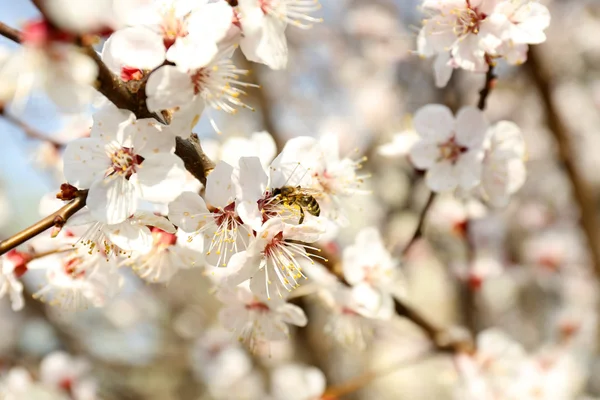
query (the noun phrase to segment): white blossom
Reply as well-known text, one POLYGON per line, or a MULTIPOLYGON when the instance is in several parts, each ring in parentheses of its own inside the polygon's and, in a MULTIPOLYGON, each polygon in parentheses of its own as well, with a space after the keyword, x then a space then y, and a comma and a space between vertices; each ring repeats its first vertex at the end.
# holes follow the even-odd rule
POLYGON ((288 24, 305 29, 312 27, 312 24, 322 20, 311 16, 307 13, 319 10, 321 6, 317 0, 239 0, 239 19, 242 30, 241 48, 248 60, 265 64, 276 70, 286 68, 288 59, 288 49, 285 31, 288 24))
POLYGON ((137 199, 166 203, 171 201, 181 193, 186 179, 186 172, 181 159, 174 154, 175 138, 169 130, 152 119, 136 120, 131 112, 118 109, 114 106, 108 105, 94 115, 94 124, 90 137, 76 140, 67 145, 64 156, 64 173, 69 183, 80 188, 89 188, 87 203, 93 218, 108 224, 116 224, 122 222, 137 210, 137 199))
POLYGON ((15 267, 15 263, 11 261, 10 257, 6 256, 2 256, 0 259, 0 299, 7 295, 10 300, 13 311, 20 311, 24 306, 23 289, 23 285, 16 275, 15 267))
POLYGON ((321 398, 325 391, 326 387, 326 381, 325 376, 322 371, 315 367, 308 366, 297 364, 288 364, 277 367, 271 374, 271 393, 275 400, 316 400, 321 398))
POLYGON ((410 154, 411 161, 417 168, 427 170, 426 181, 429 188, 436 192, 451 191, 458 187, 468 190, 476 186, 481 181, 482 162, 484 155, 484 143, 488 126, 488 122, 481 111, 473 107, 464 107, 460 110, 455 118, 447 107, 440 105, 427 105, 416 112, 414 120, 415 129, 421 138, 412 148, 410 154))
POLYGON ((225 328, 232 331, 253 350, 263 342, 286 340, 289 336, 289 329, 288 324, 299 326, 305 326, 307 322, 306 316, 301 308, 285 302, 284 298, 274 297, 270 299, 254 294, 246 286, 240 286, 233 289, 222 289, 216 295, 225 306, 219 311, 219 320, 225 328))

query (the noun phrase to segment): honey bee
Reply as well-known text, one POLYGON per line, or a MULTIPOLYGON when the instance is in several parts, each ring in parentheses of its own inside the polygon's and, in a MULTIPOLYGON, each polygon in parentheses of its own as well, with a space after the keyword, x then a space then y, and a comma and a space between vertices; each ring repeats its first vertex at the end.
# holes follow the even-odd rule
POLYGON ((295 187, 291 186, 285 186, 273 190, 273 196, 279 198, 282 203, 286 206, 297 206, 300 213, 299 225, 303 223, 305 216, 305 209, 310 214, 318 217, 320 214, 320 208, 319 204, 315 198, 317 191, 306 189, 299 186, 295 187))

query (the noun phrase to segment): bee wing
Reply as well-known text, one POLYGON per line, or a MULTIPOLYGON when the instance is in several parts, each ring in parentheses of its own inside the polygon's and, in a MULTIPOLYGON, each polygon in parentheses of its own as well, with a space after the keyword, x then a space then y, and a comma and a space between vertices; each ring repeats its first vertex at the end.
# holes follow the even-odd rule
POLYGON ((295 187, 299 186, 303 187, 310 186, 312 182, 312 175, 308 169, 298 162, 286 162, 278 157, 272 162, 270 169, 270 187, 274 188, 278 188, 286 186, 290 186, 295 187))

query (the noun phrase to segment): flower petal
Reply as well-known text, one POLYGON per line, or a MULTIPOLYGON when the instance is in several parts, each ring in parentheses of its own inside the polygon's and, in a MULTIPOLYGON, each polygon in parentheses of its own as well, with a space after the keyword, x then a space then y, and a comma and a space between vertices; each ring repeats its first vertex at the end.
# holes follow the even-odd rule
POLYGON ((81 138, 73 141, 68 144, 63 155, 64 173, 66 179, 70 184, 79 188, 89 188, 94 181, 103 179, 106 171, 111 165, 110 160, 106 154, 105 145, 102 140, 90 138, 81 138))
POLYGON ((181 159, 173 154, 165 153, 159 153, 146 158, 141 165, 136 174, 139 185, 141 197, 148 201, 166 203, 172 201, 183 192, 187 178, 187 174, 181 159))
POLYGON ((195 96, 193 84, 189 75, 179 70, 174 66, 167 65, 160 68, 152 73, 148 79, 146 89, 148 110, 153 111, 159 111, 185 105, 191 102, 195 96))
POLYGON ((482 146, 486 138, 486 132, 489 127, 489 124, 483 112, 475 107, 467 106, 460 109, 457 115, 456 122, 456 142, 469 148, 478 148, 482 146))
POLYGON ((189 192, 183 192, 182 194, 169 204, 169 219, 176 225, 187 232, 195 232, 201 229, 207 222, 207 218, 210 218, 210 213, 202 197, 195 193, 189 192))
POLYGON ((165 48, 162 36, 153 30, 139 24, 138 26, 128 27, 114 32, 105 43, 102 53, 102 59, 115 75, 120 76, 121 72, 124 67, 131 67, 143 70, 152 70, 162 64, 165 59, 165 48))
POLYGON ((439 143, 447 141, 452 135, 455 122, 454 117, 450 109, 443 105, 435 104, 431 104, 423 107, 416 112, 413 121, 415 130, 421 137, 430 141, 434 141, 439 143))
POLYGON ((223 208, 235 200, 236 194, 236 188, 232 179, 233 171, 233 167, 222 160, 216 165, 214 169, 207 178, 207 181, 205 198, 208 203, 214 207, 223 208))
POLYGON ((137 205, 137 199, 135 186, 129 181, 119 176, 109 178, 95 182, 91 185, 87 199, 87 204, 93 217, 102 222, 109 224, 116 224, 122 222, 135 212, 137 205))

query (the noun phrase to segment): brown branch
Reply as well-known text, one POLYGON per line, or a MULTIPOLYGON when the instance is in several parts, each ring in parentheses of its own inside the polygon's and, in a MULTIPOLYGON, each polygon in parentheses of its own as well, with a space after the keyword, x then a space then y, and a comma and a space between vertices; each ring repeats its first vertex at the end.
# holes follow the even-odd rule
POLYGON ((40 132, 34 128, 7 112, 5 108, 0 105, 0 116, 4 117, 6 120, 22 130, 27 137, 41 141, 43 141, 51 144, 57 148, 60 148, 64 146, 64 143, 59 142, 47 135, 40 132))
POLYGON ((328 387, 321 399, 323 400, 332 399, 336 399, 355 392, 367 386, 377 379, 398 371, 399 369, 423 360, 431 353, 429 352, 423 354, 419 354, 417 358, 412 358, 408 360, 403 360, 383 368, 366 372, 346 382, 328 387))
POLYGON ((595 204, 592 187, 581 173, 577 164, 578 155, 567 128, 561 118, 552 97, 552 87, 553 77, 548 67, 544 64, 538 47, 531 47, 529 53, 529 59, 527 64, 530 77, 539 92, 546 116, 546 123, 558 144, 559 154, 573 188, 573 194, 581 214, 580 223, 588 243, 594 269, 597 275, 600 276, 600 225, 597 214, 598 210, 595 204))
POLYGON ((203 151, 197 134, 192 133, 189 139, 184 139, 180 137, 176 138, 176 154, 183 160, 186 168, 189 172, 206 186, 206 180, 208 175, 215 167, 214 163, 203 151))
POLYGON ((69 218, 85 206, 88 192, 87 190, 81 190, 74 199, 55 212, 46 217, 20 232, 5 240, 0 242, 0 255, 1 255, 22 244, 28 240, 38 235, 52 227, 62 228, 69 218))
POLYGON ((406 255, 415 242, 422 237, 424 224, 427 213, 433 203, 436 196, 436 192, 431 192, 426 203, 421 212, 419 219, 418 224, 413 235, 406 246, 402 252, 402 255, 406 255))
POLYGON ((5 37, 17 43, 21 43, 21 36, 22 38, 21 32, 1 22, 0 23, 0 35, 5 37))
POLYGON ((477 107, 483 111, 486 107, 487 100, 493 88, 496 81, 495 69, 495 65, 493 61, 490 57, 486 56, 486 59, 489 67, 486 75, 484 87, 480 90, 480 95, 477 107))

